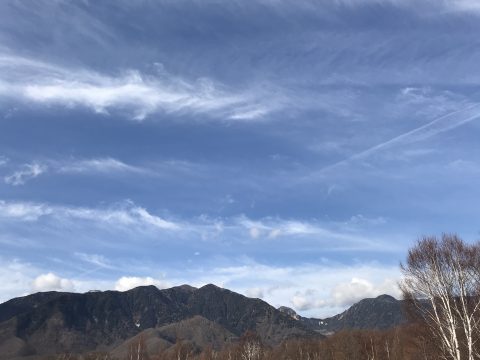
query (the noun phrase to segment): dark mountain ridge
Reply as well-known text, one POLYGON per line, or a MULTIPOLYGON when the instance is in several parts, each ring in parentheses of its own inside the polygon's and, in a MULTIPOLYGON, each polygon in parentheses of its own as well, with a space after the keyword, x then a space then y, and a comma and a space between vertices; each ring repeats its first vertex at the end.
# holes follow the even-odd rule
POLYGON ((207 285, 198 289, 187 286, 182 286, 161 290, 153 286, 143 286, 124 292, 113 291, 97 292, 89 292, 85 294, 53 292, 35 294, 10 300, 0 305, 0 358, 6 359, 18 356, 67 352, 80 353, 97 350, 109 350, 119 347, 127 340, 148 329, 163 328, 163 334, 168 333, 167 325, 180 324, 184 321, 198 316, 205 320, 197 320, 196 324, 212 329, 214 324, 224 329, 225 334, 216 328, 219 337, 231 338, 240 336, 248 330, 254 331, 265 344, 277 344, 288 337, 320 336, 316 332, 305 324, 299 322, 259 299, 253 299, 213 285, 207 285))
POLYGON ((285 307, 276 309, 260 299, 250 298, 210 284, 197 289, 187 285, 160 290, 154 286, 142 286, 125 292, 111 291, 96 291, 85 293, 46 292, 13 299, 0 305, 0 359, 21 358, 25 356, 36 358, 44 355, 67 352, 80 353, 92 351, 110 351, 121 359, 128 350, 130 342, 143 338, 152 354, 172 347, 178 339, 187 340, 195 349, 201 349, 208 345, 218 348, 239 338, 247 331, 254 331, 266 345, 277 345, 283 340, 293 337, 320 337, 345 329, 387 329, 406 321, 402 311, 402 302, 387 295, 362 300, 342 313, 326 319, 305 318, 300 316, 292 309, 285 307))
POLYGON ((391 296, 383 294, 377 297, 364 299, 356 303, 343 312, 332 317, 321 319, 300 317, 293 309, 285 307, 278 308, 281 311, 302 323, 308 327, 326 335, 345 329, 369 329, 384 330, 406 322, 406 318, 403 311, 403 302, 398 300, 391 296))

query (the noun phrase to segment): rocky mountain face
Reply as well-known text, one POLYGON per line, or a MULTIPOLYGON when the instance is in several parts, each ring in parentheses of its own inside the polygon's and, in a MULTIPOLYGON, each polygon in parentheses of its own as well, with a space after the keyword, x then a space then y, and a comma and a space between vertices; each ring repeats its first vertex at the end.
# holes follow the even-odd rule
POLYGON ((177 338, 188 339, 200 348, 210 343, 217 346, 238 338, 248 330, 254 331, 266 344, 277 344, 288 337, 320 336, 307 325, 292 318, 259 299, 252 299, 213 285, 207 285, 198 289, 188 286, 183 286, 160 290, 153 286, 139 287, 125 292, 109 291, 80 294, 51 292, 34 294, 29 296, 13 299, 0 305, 0 359, 11 359, 16 357, 67 352, 81 353, 95 350, 124 351, 126 341, 142 333, 152 347, 161 346, 167 347, 175 342, 177 338))
POLYGON ((364 299, 353 305, 348 309, 340 314, 324 319, 307 318, 297 315, 293 309, 282 307, 278 309, 308 327, 326 335, 345 329, 373 329, 384 330, 400 324, 406 321, 402 308, 402 302, 388 295, 382 295, 375 298, 364 299))
POLYGON ((404 322, 401 302, 388 295, 383 295, 373 299, 365 299, 357 303, 341 314, 326 319, 302 318, 292 309, 285 307, 276 309, 260 299, 252 299, 214 285, 207 285, 198 289, 185 285, 162 290, 152 286, 139 287, 125 292, 112 291, 79 293, 44 292, 14 299, 0 305, 0 359, 36 359, 45 355, 65 352, 80 353, 92 351, 108 351, 122 359, 128 351, 130 344, 141 339, 150 353, 154 354, 172 348, 178 339, 188 342, 192 348, 201 349, 208 345, 217 348, 236 340, 247 331, 254 331, 265 344, 278 345, 282 340, 293 337, 321 337, 343 329, 386 329, 404 322))

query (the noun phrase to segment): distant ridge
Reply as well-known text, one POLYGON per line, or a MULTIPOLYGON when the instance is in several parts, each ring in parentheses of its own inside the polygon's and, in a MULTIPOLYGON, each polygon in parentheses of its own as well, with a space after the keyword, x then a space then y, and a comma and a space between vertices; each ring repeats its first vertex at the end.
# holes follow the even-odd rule
POLYGON ((345 329, 371 329, 384 330, 406 322, 406 319, 402 309, 402 302, 389 295, 384 294, 377 297, 364 299, 353 305, 342 313, 329 318, 321 319, 300 317, 293 309, 285 307, 280 307, 279 310, 296 319, 308 327, 326 335, 345 329))
POLYGON ((111 291, 91 291, 83 294, 59 292, 43 292, 13 299, 0 305, 0 360, 26 357, 30 359, 63 352, 82 353, 90 351, 108 351, 120 358, 124 357, 132 340, 143 339, 149 352, 154 353, 167 350, 179 339, 190 342, 191 347, 200 350, 207 345, 217 349, 236 340, 248 331, 254 331, 265 344, 276 345, 283 340, 294 337, 320 337, 345 329, 387 329, 405 322, 402 310, 402 302, 388 295, 382 295, 376 298, 361 300, 342 313, 326 319, 305 318, 300 316, 292 309, 284 306, 276 309, 260 299, 249 298, 234 292, 211 284, 198 288, 185 285, 160 290, 154 286, 142 286, 125 292, 111 291))
POLYGON ((130 339, 143 333, 151 346, 167 347, 175 343, 175 336, 181 336, 192 342, 195 347, 201 348, 209 342, 216 346, 232 341, 244 334, 247 330, 254 331, 265 344, 275 345, 288 338, 295 337, 316 337, 321 336, 306 324, 297 321, 261 300, 249 298, 226 289, 210 284, 197 289, 187 285, 160 290, 154 286, 143 286, 124 292, 112 291, 79 293, 46 292, 13 299, 0 305, 0 360, 31 355, 44 355, 67 352, 80 353, 97 350, 113 350, 119 353, 125 352, 125 343, 130 339))

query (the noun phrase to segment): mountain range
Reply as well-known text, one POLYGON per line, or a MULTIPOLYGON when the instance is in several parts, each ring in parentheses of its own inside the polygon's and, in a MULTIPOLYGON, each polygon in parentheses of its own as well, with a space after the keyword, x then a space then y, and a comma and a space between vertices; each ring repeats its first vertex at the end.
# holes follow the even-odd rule
POLYGON ((381 295, 375 298, 364 299, 353 305, 342 313, 329 318, 321 319, 300 317, 293 309, 286 307, 281 307, 278 309, 309 328, 325 335, 329 335, 344 329, 367 329, 384 330, 400 324, 406 321, 402 308, 402 302, 389 295, 381 295))
POLYGON ((79 353, 94 351, 107 351, 120 358, 125 355, 132 341, 143 340, 149 353, 157 353, 171 347, 179 340, 187 341, 194 348, 199 350, 208 345, 218 349, 224 345, 235 341, 248 331, 254 332, 262 342, 268 345, 276 345, 287 338, 318 338, 346 328, 373 329, 386 329, 404 321, 401 309, 401 302, 388 295, 383 295, 374 299, 364 299, 341 314, 327 319, 304 318, 296 314, 294 310, 284 307, 277 309, 260 299, 249 298, 231 291, 210 284, 197 289, 187 285, 160 290, 153 286, 142 286, 125 292, 111 291, 97 291, 85 293, 43 292, 13 299, 0 305, 0 359, 36 359, 46 355, 66 352, 79 353))

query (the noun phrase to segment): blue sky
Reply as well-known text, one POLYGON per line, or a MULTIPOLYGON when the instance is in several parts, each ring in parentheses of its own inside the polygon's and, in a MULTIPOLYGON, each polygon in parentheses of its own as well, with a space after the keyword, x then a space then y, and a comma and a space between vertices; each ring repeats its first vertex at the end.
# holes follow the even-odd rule
POLYGON ((375 0, 297 1, 275 0, 224 1, 57 1, 2 1, 0 7, 0 301, 37 291, 52 290, 127 289, 144 283, 165 287, 188 283, 198 286, 212 282, 253 297, 260 297, 274 305, 287 305, 308 316, 331 316, 361 298, 387 293, 398 296, 399 263, 420 235, 455 231, 467 241, 478 240, 478 209, 480 170, 480 68, 480 4, 472 0, 375 0))

